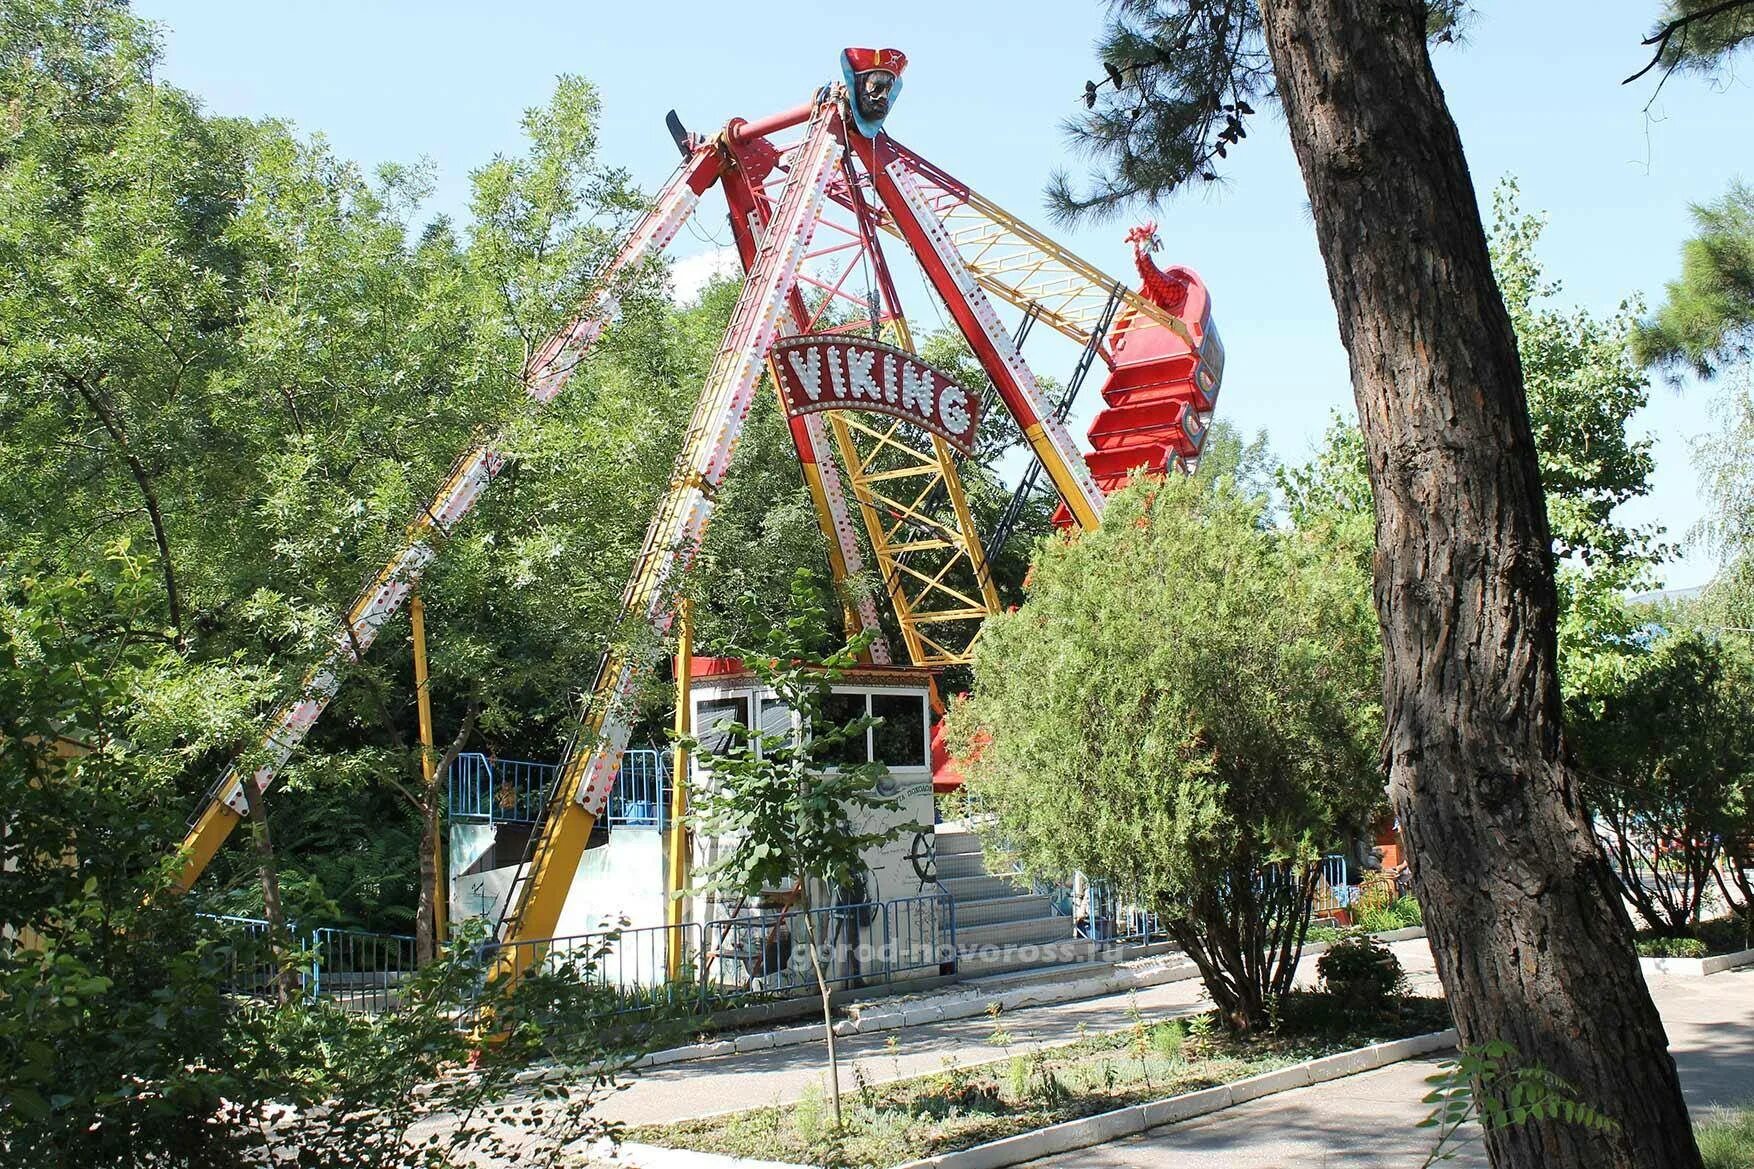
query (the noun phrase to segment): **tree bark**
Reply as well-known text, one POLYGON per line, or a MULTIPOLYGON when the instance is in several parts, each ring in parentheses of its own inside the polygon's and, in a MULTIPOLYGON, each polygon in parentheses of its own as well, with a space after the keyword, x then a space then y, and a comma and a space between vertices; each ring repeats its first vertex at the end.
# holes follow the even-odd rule
POLYGON ((287 955, 290 941, 281 900, 276 857, 269 828, 266 794, 255 783, 253 776, 245 776, 242 784, 258 856, 258 866, 270 952, 275 966, 274 984, 277 1000, 284 1004, 291 999, 292 981, 287 955))
POLYGON ((1630 923, 1591 825, 1564 747, 1556 666, 1556 598, 1550 540, 1515 337, 1495 281, 1463 148, 1427 55, 1421 0, 1260 0, 1266 34, 1291 138, 1306 182, 1369 454, 1377 533, 1375 600, 1385 642, 1386 755, 1391 790, 1438 966, 1465 1045, 1499 1039, 1575 1085, 1581 1097, 1618 1122, 1611 1133, 1543 1121, 1493 1130, 1485 1139, 1494 1166, 1683 1169, 1701 1164, 1666 1037, 1638 968, 1630 923))
POLYGON ((187 649, 180 593, 172 562, 166 525, 152 476, 136 453, 120 420, 98 392, 79 378, 71 377, 67 381, 80 395, 114 441, 140 492, 149 517, 159 555, 169 618, 179 649, 187 649))

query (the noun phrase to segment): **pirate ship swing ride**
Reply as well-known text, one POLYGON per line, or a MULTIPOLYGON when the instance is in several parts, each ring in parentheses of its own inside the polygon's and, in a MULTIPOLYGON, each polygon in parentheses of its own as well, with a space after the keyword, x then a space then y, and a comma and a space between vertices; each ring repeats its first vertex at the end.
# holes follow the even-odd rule
MULTIPOLYGON (((577 866, 609 798, 632 722, 631 695, 641 673, 673 628, 676 582, 690 569, 764 374, 777 389, 839 586, 873 569, 892 608, 902 656, 885 636, 875 599, 844 589, 847 629, 870 633, 872 663, 924 670, 966 662, 983 618, 999 609, 987 552, 1005 540, 1042 475, 1060 502, 1060 525, 1086 530, 1100 524, 1105 496, 1136 470, 1165 475, 1197 460, 1222 379, 1223 355, 1204 283, 1188 268, 1156 266, 1151 226, 1130 233, 1141 284, 1134 290, 1110 278, 890 136, 883 127, 900 91, 906 58, 899 50, 850 48, 841 53, 842 78, 794 109, 752 120, 734 118, 713 136, 687 133, 673 112, 667 122, 684 159, 643 216, 621 240, 583 309, 535 354, 523 373, 529 396, 539 406, 560 395, 586 353, 617 316, 619 282, 665 248, 714 185, 721 189, 745 280, 623 595, 619 629, 659 635, 617 638, 602 659, 582 724, 549 792, 499 919, 503 976, 516 977, 554 933, 577 866), (1009 508, 985 539, 976 531, 958 473, 986 411, 997 407, 1012 417, 1032 458, 1009 508), (916 357, 888 253, 905 250, 972 350, 991 385, 977 393, 916 357), (1023 334, 1038 324, 1072 339, 1082 351, 1064 394, 1050 401, 1019 351, 1023 334), (1085 455, 1065 427, 1073 394, 1098 365, 1106 375, 1085 455), (1023 313, 1015 331, 1000 322, 995 298, 1023 313), (875 291, 849 286, 854 271, 868 274, 875 291)), ((180 888, 191 887, 248 809, 246 784, 266 791, 337 691, 346 673, 408 597, 448 533, 491 485, 506 461, 491 439, 464 452, 408 529, 405 544, 357 595, 331 645, 293 697, 272 714, 258 742, 222 775, 204 800, 181 847, 180 888)))

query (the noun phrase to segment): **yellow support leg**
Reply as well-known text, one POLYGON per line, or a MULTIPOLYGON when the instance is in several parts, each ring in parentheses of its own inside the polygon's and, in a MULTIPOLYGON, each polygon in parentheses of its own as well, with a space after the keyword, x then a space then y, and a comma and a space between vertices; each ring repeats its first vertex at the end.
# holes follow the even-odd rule
POLYGON ((1081 530, 1091 531, 1100 526, 1100 517, 1084 497, 1082 491, 1058 449, 1048 438, 1040 423, 1032 423, 1024 430, 1024 436, 1043 465, 1081 530))
POLYGON ((689 754, 683 740, 691 731, 690 689, 693 640, 691 601, 684 597, 679 603, 677 613, 677 647, 675 671, 675 730, 677 737, 674 753, 666 887, 666 922, 669 927, 666 960, 667 978, 673 982, 681 979, 684 954, 682 925, 685 919, 685 896, 689 879, 690 842, 686 826, 689 754))
MULTIPOLYGON (((414 670, 417 692, 418 725, 423 779, 430 794, 436 781, 435 771, 437 762, 431 702, 423 601, 416 591, 410 599, 414 670)), ((448 874, 445 869, 442 825, 435 824, 432 838, 433 866, 432 911, 435 944, 442 945, 446 939, 447 927, 448 874)))
POLYGON ((187 892, 208 866, 226 839, 241 820, 241 816, 220 799, 209 800, 195 824, 186 835, 179 851, 182 864, 172 888, 178 892, 187 892))

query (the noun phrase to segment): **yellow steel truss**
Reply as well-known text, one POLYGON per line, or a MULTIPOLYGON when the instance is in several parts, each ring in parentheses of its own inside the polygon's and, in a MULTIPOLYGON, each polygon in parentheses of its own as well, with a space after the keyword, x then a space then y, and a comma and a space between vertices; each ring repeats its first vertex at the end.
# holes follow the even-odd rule
MULTIPOLYGON (((979 194, 969 190, 902 148, 902 153, 933 210, 953 240, 973 278, 984 290, 1022 309, 1035 311, 1040 321, 1083 345, 1103 317, 1110 296, 1118 291, 1124 307, 1175 332, 1192 346, 1193 342, 1185 323, 1066 249, 979 194)), ((885 212, 880 226, 898 236, 892 218, 885 212)))
POLYGON ((967 663, 983 618, 999 610, 999 601, 949 445, 934 434, 925 450, 904 422, 879 417, 837 410, 827 416, 911 662, 921 667, 967 663))

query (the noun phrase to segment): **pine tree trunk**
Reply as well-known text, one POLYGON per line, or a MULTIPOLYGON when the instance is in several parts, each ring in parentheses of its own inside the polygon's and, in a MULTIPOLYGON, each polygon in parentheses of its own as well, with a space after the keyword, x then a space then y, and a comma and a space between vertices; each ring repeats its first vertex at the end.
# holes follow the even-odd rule
POLYGON ((1427 56, 1421 0, 1260 0, 1277 86, 1306 185, 1350 363, 1376 500, 1376 603, 1385 640, 1386 753, 1392 790, 1439 970, 1466 1045, 1498 1038, 1574 1084, 1581 1097, 1619 1122, 1608 1135, 1553 1123, 1530 1123, 1486 1134, 1496 1167, 1688 1169, 1701 1164, 1663 1029, 1638 969, 1628 919, 1591 826, 1564 748, 1556 667, 1556 599, 1550 541, 1514 333, 1497 288, 1461 143, 1427 56))

